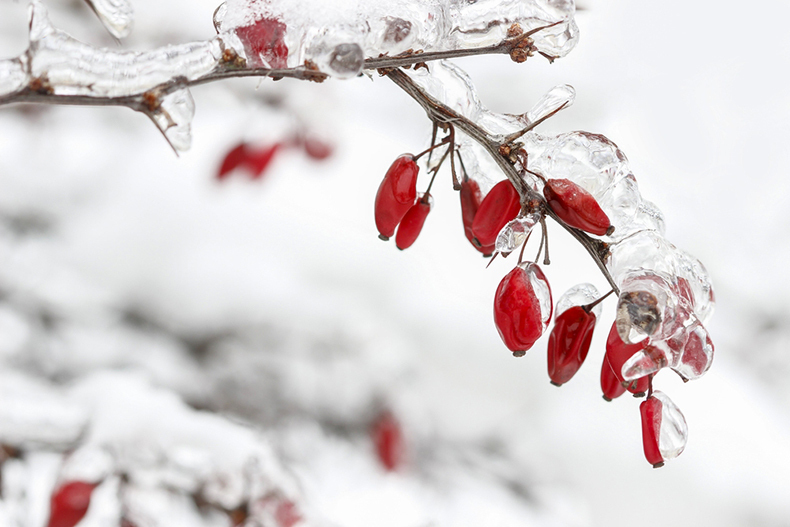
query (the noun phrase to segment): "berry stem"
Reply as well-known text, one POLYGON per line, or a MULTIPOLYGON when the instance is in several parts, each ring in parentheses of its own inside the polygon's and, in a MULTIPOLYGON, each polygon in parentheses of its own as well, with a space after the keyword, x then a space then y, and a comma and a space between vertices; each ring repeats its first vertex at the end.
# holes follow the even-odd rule
POLYGON ((614 292, 613 288, 610 291, 596 300, 589 304, 581 306, 585 311, 589 313, 594 307, 600 303, 614 292))

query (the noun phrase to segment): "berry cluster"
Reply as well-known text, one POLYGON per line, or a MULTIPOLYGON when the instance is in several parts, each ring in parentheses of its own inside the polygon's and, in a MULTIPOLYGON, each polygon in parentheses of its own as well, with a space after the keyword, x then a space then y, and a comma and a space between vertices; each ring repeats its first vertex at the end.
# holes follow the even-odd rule
MULTIPOLYGON (((467 173, 454 140, 454 132, 450 126, 448 138, 426 151, 450 143, 441 161, 432 168, 434 179, 442 161, 450 154, 454 187, 459 190, 464 232, 471 245, 486 256, 507 255, 521 248, 517 265, 501 280, 494 297, 494 323, 506 347, 516 356, 523 356, 547 330, 554 313, 554 325, 548 337, 548 371, 551 383, 560 387, 574 376, 587 358, 595 326, 601 315, 601 302, 614 292, 618 298, 616 316, 607 339, 600 379, 604 400, 611 401, 627 391, 646 400, 640 406, 645 456, 655 468, 681 453, 685 446, 688 431, 682 413, 666 395, 653 389, 653 377, 663 368, 673 369, 685 382, 702 376, 711 365, 714 347, 703 324, 711 317, 714 299, 708 275, 700 262, 663 239, 663 217, 653 204, 642 199, 623 153, 605 137, 579 132, 548 138, 531 133, 520 143, 502 145, 501 152, 507 154, 520 180, 504 179, 482 194, 479 178, 467 173), (592 284, 579 284, 562 295, 555 305, 547 278, 537 262, 544 253, 543 265, 549 265, 546 217, 551 217, 582 242, 595 249, 592 254, 613 289, 602 296, 592 284), (524 261, 524 250, 534 227, 541 224, 540 243, 535 261, 524 261), (455 155, 463 168, 462 179, 455 172, 455 155)), ((417 195, 418 156, 406 154, 395 160, 382 181, 375 200, 376 225, 383 240, 393 236, 397 227, 396 244, 401 250, 413 245, 430 210, 430 191, 417 195)))

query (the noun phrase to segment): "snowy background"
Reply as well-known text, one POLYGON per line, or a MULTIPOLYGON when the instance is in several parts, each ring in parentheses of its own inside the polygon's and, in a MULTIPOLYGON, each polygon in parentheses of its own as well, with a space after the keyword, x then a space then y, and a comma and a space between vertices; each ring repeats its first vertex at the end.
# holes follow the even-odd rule
MULTIPOLYGON (((142 526, 230 525, 226 514, 254 494, 294 504, 306 525, 375 526, 663 525, 790 526, 790 317, 788 176, 790 133, 790 38, 784 28, 790 4, 774 0, 749 13, 736 2, 642 2, 586 0, 577 16, 582 38, 571 55, 551 65, 539 58, 518 66, 503 55, 457 60, 475 81, 485 104, 495 111, 522 113, 550 87, 568 82, 578 90, 575 105, 540 127, 543 132, 582 130, 606 134, 627 154, 644 196, 665 211, 668 238, 704 261, 713 278, 718 304, 710 329, 718 356, 706 377, 685 385, 668 372, 655 381, 684 411, 691 433, 683 456, 655 471, 643 460, 638 401, 625 396, 609 404, 600 397, 599 368, 614 303, 609 301, 585 366, 573 381, 559 390, 548 383, 544 341, 518 361, 503 347, 491 319, 492 293, 513 262, 497 259, 489 269, 464 238, 458 201, 444 172, 435 186, 435 207, 417 244, 403 253, 377 239, 372 216, 373 196, 388 165, 399 153, 420 151, 429 140, 430 124, 416 104, 385 78, 324 82, 229 80, 197 88, 192 150, 178 158, 147 119, 124 108, 0 107, 0 441, 20 451, 2 464, 0 526, 44 526, 55 481, 101 479, 83 526, 117 525, 122 515, 142 526), (214 178, 222 157, 241 140, 268 145, 305 128, 334 144, 334 155, 317 163, 295 149, 281 152, 259 182, 237 174, 221 183, 214 178), (406 441, 406 462, 394 473, 381 468, 368 430, 386 408, 398 418, 406 441), (211 502, 201 513, 191 496, 198 493, 211 502)), ((213 2, 137 0, 135 30, 123 46, 138 49, 212 37, 213 2)), ((574 283, 591 281, 605 291, 605 282, 580 247, 552 226, 552 265, 545 271, 557 296, 574 283)), ((95 45, 115 45, 82 2, 48 1, 53 24, 95 45)), ((0 2, 0 57, 14 57, 26 49, 26 4, 0 2)))

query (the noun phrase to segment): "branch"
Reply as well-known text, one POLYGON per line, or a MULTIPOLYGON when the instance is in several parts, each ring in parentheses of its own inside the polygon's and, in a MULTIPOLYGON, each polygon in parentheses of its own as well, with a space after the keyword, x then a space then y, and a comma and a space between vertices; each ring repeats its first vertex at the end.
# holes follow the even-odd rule
POLYGON ((510 159, 502 153, 502 147, 509 144, 499 142, 479 126, 432 97, 420 88, 407 74, 400 70, 391 70, 386 76, 416 101, 422 107, 433 122, 450 124, 458 128, 484 148, 496 162, 521 196, 522 208, 530 207, 535 203, 541 204, 543 210, 575 238, 588 252, 616 294, 619 295, 619 289, 604 263, 608 253, 608 244, 600 240, 592 238, 582 231, 569 226, 558 217, 545 203, 543 196, 536 192, 519 174, 510 159))

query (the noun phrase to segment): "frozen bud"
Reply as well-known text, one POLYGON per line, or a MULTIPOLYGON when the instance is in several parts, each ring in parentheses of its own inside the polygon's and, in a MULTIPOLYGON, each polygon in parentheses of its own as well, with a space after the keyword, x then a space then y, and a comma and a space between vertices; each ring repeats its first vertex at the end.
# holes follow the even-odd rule
MULTIPOLYGON (((595 285, 588 283, 582 283, 574 286, 567 290, 559 299, 556 304, 555 313, 555 318, 572 306, 581 306, 593 303, 601 297, 595 285)), ((599 318, 602 304, 599 303, 590 310, 599 318)))
POLYGON ((497 236, 495 245, 496 251, 501 253, 505 256, 514 251, 524 243, 534 227, 540 220, 541 216, 537 213, 530 213, 524 216, 521 216, 511 221, 504 226, 497 236))
POLYGON ((657 468, 663 465, 665 461, 676 457, 682 453, 687 442, 688 430, 684 416, 668 396, 659 391, 655 391, 651 396, 640 405, 640 410, 642 421, 643 443, 644 451, 647 461, 657 468))
POLYGON ((661 314, 656 296, 647 291, 622 292, 617 303, 616 322, 618 333, 623 341, 629 344, 638 343, 656 332, 661 322, 661 314))

